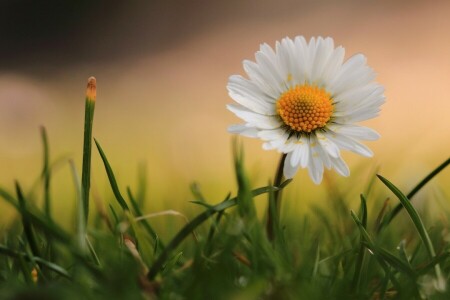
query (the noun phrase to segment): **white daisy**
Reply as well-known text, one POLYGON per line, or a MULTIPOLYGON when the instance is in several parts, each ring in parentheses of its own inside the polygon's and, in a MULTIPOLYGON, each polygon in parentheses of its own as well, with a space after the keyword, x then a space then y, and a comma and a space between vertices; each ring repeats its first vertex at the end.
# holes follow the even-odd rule
POLYGON ((348 150, 367 157, 372 157, 372 151, 357 140, 376 140, 380 136, 373 130, 353 123, 377 117, 384 99, 384 88, 374 81, 375 73, 366 63, 366 57, 361 54, 356 54, 344 62, 345 49, 339 45, 336 49, 332 38, 311 38, 308 44, 303 36, 297 36, 294 40, 286 38, 276 43, 275 50, 266 44, 262 44, 259 51, 255 54, 256 62, 245 60, 243 65, 249 79, 236 75, 230 76, 227 88, 230 95, 238 104, 227 104, 227 108, 243 120, 245 124, 229 126, 229 132, 264 140, 263 149, 275 149, 282 153, 287 154, 284 166, 284 176, 292 179, 299 167, 307 168, 311 178, 317 185, 322 181, 324 167, 335 170, 343 176, 349 176, 349 169, 340 154, 341 149, 348 150))

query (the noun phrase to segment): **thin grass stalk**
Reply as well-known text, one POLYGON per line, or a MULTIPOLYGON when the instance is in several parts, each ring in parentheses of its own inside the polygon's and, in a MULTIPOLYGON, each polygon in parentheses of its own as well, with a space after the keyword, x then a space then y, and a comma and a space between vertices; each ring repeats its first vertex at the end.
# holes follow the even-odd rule
POLYGON ((49 156, 49 146, 47 133, 46 128, 42 126, 41 129, 41 135, 43 146, 43 166, 42 175, 44 187, 44 193, 43 191, 44 201, 44 210, 47 216, 47 217, 51 218, 51 210, 50 187, 50 179, 49 156))
MULTIPOLYGON (((359 249, 356 263, 355 267, 355 271, 352 283, 352 287, 356 290, 357 295, 359 294, 361 282, 361 275, 363 272, 364 265, 365 247, 363 243, 363 235, 364 234, 360 233, 360 245, 359 249)), ((361 205, 361 223, 363 228, 367 230, 367 207, 366 200, 363 194, 360 195, 361 205)))
MULTIPOLYGON (((277 190, 273 192, 273 201, 269 198, 266 229, 269 240, 273 241, 275 239, 275 235, 274 226, 278 226, 278 222, 280 215, 282 194, 282 190, 277 190)), ((274 185, 275 187, 279 187, 283 179, 283 168, 287 154, 282 154, 275 174, 274 185)))
POLYGON ((83 204, 79 179, 79 177, 73 160, 69 160, 69 163, 73 179, 76 192, 76 197, 77 201, 76 210, 77 211, 76 218, 77 243, 79 248, 82 253, 86 253, 87 248, 86 235, 87 234, 85 218, 84 213, 85 215, 83 204))
POLYGON ((92 135, 93 122, 95 106, 96 98, 96 80, 94 77, 90 77, 88 80, 86 95, 85 110, 84 140, 83 149, 82 181, 81 185, 84 213, 85 223, 87 223, 89 210, 89 196, 90 186, 91 164, 92 135))
MULTIPOLYGON (((450 164, 450 158, 449 158, 441 164, 417 184, 406 196, 409 201, 424 187, 427 183, 443 170, 450 164)), ((379 230, 383 227, 385 227, 395 218, 398 213, 402 210, 403 206, 400 202, 392 211, 383 223, 379 230)))
POLYGON ((34 257, 35 256, 41 257, 34 232, 32 226, 31 220, 29 219, 29 215, 27 214, 26 201, 23 195, 22 189, 21 188, 18 182, 16 180, 15 184, 17 196, 19 203, 20 207, 20 211, 22 215, 22 223, 24 231, 25 236, 32 253, 34 257))

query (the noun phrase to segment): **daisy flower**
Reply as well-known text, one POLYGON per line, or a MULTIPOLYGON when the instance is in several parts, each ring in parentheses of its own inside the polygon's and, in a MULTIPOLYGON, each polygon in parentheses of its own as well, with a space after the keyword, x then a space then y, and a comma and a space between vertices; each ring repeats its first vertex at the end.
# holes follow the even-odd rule
POLYGON ((249 79, 236 75, 230 76, 227 87, 230 96, 238 104, 228 104, 227 108, 246 123, 229 126, 229 132, 263 140, 263 149, 274 149, 286 155, 284 162, 283 173, 286 178, 292 178, 300 167, 307 168, 310 176, 314 183, 319 184, 322 180, 324 168, 336 170, 340 174, 347 177, 350 173, 348 167, 341 157, 341 150, 348 150, 366 157, 371 157, 374 153, 358 140, 375 140, 380 137, 374 130, 354 123, 377 117, 384 99, 384 88, 374 81, 375 73, 366 63, 366 56, 357 54, 344 61, 345 49, 341 46, 335 48, 332 38, 311 38, 308 43, 303 36, 298 36, 294 39, 286 38, 276 43, 275 49, 264 43, 255 55, 256 62, 246 60, 242 63, 249 79))

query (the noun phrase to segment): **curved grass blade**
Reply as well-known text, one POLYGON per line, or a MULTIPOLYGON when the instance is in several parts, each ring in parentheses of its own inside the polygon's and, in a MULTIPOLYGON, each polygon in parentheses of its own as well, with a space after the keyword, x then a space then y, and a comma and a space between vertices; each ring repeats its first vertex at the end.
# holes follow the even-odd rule
MULTIPOLYGON (((171 241, 157 259, 152 266, 147 276, 151 281, 160 272, 168 258, 170 254, 191 232, 205 221, 210 217, 216 213, 223 211, 238 204, 237 201, 238 197, 235 197, 220 203, 206 210, 193 219, 181 229, 175 237, 171 241)), ((277 188, 268 186, 256 189, 251 192, 253 197, 272 191, 277 188)))
POLYGON ((78 245, 82 253, 86 253, 87 248, 86 237, 87 232, 84 213, 83 201, 81 193, 81 188, 78 175, 73 160, 69 160, 69 165, 71 170, 74 183, 75 187, 77 203, 77 217, 76 221, 77 239, 78 245))
POLYGON ((7 202, 13 206, 18 210, 20 210, 20 207, 15 198, 8 192, 2 188, 0 186, 0 197, 4 199, 7 202))
MULTIPOLYGON (((450 158, 449 158, 445 161, 435 169, 429 174, 421 181, 406 195, 407 199, 411 200, 413 196, 417 194, 428 182, 443 170, 450 164, 450 158)), ((388 225, 395 217, 401 210, 404 206, 402 204, 398 204, 386 218, 382 225, 382 227, 384 227, 388 225)))
MULTIPOLYGON (((147 220, 143 219, 145 220, 140 221, 146 231, 151 235, 154 241, 154 246, 156 250, 156 247, 164 249, 165 247, 156 232, 147 220)), ((139 206, 139 205, 134 198, 129 187, 127 187, 127 191, 129 199, 134 211, 134 216, 137 218, 143 216, 142 212, 139 206)))
MULTIPOLYGON (((0 196, 4 198, 7 202, 14 206, 21 215, 26 217, 34 226, 45 232, 49 234, 53 237, 66 244, 70 243, 70 235, 61 228, 51 220, 42 215, 38 212, 33 212, 31 208, 27 206, 23 207, 20 203, 16 203, 16 201, 12 195, 1 189, 0 190, 0 196)), ((20 190, 23 200, 23 194, 20 188, 20 190)))
MULTIPOLYGON (((398 188, 385 178, 381 175, 377 175, 380 180, 395 194, 408 213, 416 228, 422 241, 424 244, 431 259, 434 259, 436 255, 433 245, 424 225, 419 215, 413 206, 410 201, 398 188)), ((435 270, 436 268, 436 274, 439 278, 441 275, 441 271, 439 265, 436 265, 435 270)))
POLYGON ((140 254, 143 259, 143 260, 147 266, 151 264, 154 260, 153 250, 154 248, 150 243, 139 224, 129 211, 125 211, 125 215, 134 232, 138 247, 140 254))
POLYGON ((49 159, 49 146, 47 133, 46 128, 42 126, 41 129, 41 136, 43 147, 43 164, 42 175, 44 187, 44 210, 46 214, 50 219, 51 217, 51 210, 50 187, 50 178, 51 172, 50 174, 49 159))
POLYGON ((379 262, 384 264, 387 263, 399 271, 403 272, 411 278, 414 279, 417 277, 415 273, 409 266, 386 250, 376 245, 372 240, 370 236, 357 216, 351 210, 351 215, 353 219, 357 225, 360 231, 362 238, 364 239, 363 244, 372 252, 379 262))
POLYGON ((94 138, 95 143, 97 147, 99 153, 102 159, 112 190, 115 197, 119 204, 123 210, 129 210, 128 206, 125 200, 121 194, 116 181, 114 173, 106 157, 106 156, 97 140, 94 138))
POLYGON ((83 147, 82 182, 82 195, 84 210, 85 223, 87 223, 89 210, 89 195, 90 187, 91 165, 92 134, 93 122, 95 106, 96 98, 96 80, 94 77, 90 77, 88 81, 86 94, 85 111, 84 138, 83 147))
POLYGON ((68 279, 71 279, 70 274, 62 267, 54 263, 45 260, 39 257, 30 257, 25 253, 12 250, 3 245, 0 245, 0 254, 6 255, 15 258, 19 258, 19 257, 23 258, 28 261, 34 261, 38 263, 42 267, 44 267, 68 279))
POLYGON ((24 213, 27 211, 26 206, 26 202, 23 195, 22 191, 18 182, 16 180, 15 184, 17 196, 19 202, 20 208, 20 210, 22 214, 22 222, 25 235, 27 241, 31 249, 33 256, 37 256, 40 257, 40 251, 38 247, 35 234, 30 220, 28 214, 24 213))
MULTIPOLYGON (((352 284, 353 288, 357 290, 357 294, 359 294, 359 288, 361 280, 361 277, 363 266, 365 251, 365 247, 363 243, 362 233, 361 235, 360 242, 360 247, 355 267, 355 272, 352 284)), ((361 204, 360 208, 361 214, 361 224, 364 229, 368 228, 367 227, 367 207, 366 200, 363 194, 360 195, 361 204)))

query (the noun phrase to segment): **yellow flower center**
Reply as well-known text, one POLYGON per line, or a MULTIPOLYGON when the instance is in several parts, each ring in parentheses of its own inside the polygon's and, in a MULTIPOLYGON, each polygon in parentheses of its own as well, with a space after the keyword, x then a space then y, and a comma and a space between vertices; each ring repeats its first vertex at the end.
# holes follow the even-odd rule
POLYGON ((332 101, 329 93, 325 91, 325 89, 306 84, 300 86, 298 85, 283 93, 277 101, 277 111, 283 122, 293 130, 299 132, 304 132, 309 133, 315 130, 315 129, 324 127, 330 119, 333 111, 332 101))

